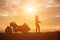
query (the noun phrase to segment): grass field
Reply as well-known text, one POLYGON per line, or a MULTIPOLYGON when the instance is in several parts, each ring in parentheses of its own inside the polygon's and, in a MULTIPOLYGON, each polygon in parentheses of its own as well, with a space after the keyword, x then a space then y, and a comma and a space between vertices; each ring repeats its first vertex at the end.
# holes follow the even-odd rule
POLYGON ((29 33, 25 34, 17 33, 8 34, 4 33, 0 33, 0 40, 60 40, 60 32, 58 31, 54 32, 50 32, 40 33, 29 33))

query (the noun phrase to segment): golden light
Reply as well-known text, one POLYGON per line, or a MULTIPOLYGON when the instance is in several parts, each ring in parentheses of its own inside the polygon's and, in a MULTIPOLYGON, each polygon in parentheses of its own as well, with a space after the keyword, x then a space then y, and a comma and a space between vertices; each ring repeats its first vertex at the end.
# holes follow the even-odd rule
POLYGON ((25 10, 29 13, 34 13, 35 11, 36 10, 32 7, 29 7, 25 10))
POLYGON ((24 10, 25 12, 30 14, 34 14, 37 10, 35 7, 31 6, 28 6, 24 8, 24 10))

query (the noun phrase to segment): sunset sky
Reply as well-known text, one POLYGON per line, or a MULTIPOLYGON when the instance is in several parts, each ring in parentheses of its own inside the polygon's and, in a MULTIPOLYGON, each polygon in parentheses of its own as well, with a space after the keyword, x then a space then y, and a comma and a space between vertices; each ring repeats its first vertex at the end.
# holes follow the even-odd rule
POLYGON ((0 30, 1 32, 5 30, 4 29, 8 26, 10 22, 14 22, 13 21, 17 23, 17 25, 23 25, 23 23, 27 23, 31 29, 32 32, 35 32, 35 15, 38 15, 39 17, 40 22, 41 20, 40 28, 41 26, 41 32, 51 31, 60 30, 60 0, 0 0, 0 30))

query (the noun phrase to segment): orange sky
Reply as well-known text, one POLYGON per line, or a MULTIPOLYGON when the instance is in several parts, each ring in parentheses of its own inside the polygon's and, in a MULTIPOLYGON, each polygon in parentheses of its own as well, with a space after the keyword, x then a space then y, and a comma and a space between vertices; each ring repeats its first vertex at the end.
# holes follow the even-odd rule
POLYGON ((5 26, 8 26, 10 22, 14 21, 19 25, 21 25, 25 22, 28 24, 31 29, 31 31, 35 31, 35 15, 37 14, 39 16, 39 20, 43 23, 40 24, 41 28, 41 31, 46 31, 44 32, 48 31, 52 31, 59 30, 60 29, 59 25, 60 27, 60 5, 59 7, 60 3, 59 5, 58 1, 50 0, 40 0, 42 1, 38 0, 12 0, 14 1, 10 0, 6 1, 8 0, 5 1, 3 0, 1 1, 0 2, 0 24, 1 28, 0 26, 0 31, 5 31, 3 30, 7 27, 5 26), (34 12, 32 13, 28 12, 30 8, 30 10, 31 12, 31 6, 33 9, 32 10, 34 10, 34 12), (2 3, 3 3, 3 4, 2 5, 2 3))

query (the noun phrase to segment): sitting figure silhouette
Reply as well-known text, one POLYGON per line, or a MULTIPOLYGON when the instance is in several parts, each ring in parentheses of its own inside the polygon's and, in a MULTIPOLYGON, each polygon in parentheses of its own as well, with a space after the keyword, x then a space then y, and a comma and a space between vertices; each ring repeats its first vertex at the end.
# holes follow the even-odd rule
POLYGON ((11 22, 10 25, 10 27, 13 27, 14 31, 16 31, 18 26, 16 23, 17 22, 11 22))

